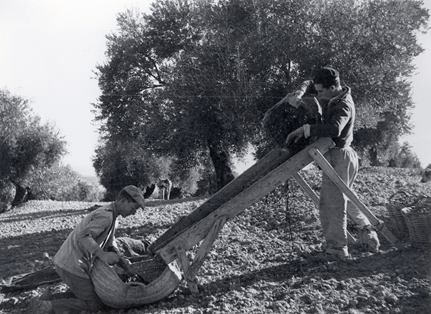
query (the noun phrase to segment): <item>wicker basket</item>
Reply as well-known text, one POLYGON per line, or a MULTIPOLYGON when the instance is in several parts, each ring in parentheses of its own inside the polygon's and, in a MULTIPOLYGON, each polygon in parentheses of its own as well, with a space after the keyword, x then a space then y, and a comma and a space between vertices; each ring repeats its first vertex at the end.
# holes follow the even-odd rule
POLYGON ((410 239, 412 246, 429 249, 431 248, 431 197, 422 197, 417 200, 414 206, 404 208, 401 212, 405 218, 406 224, 408 228, 410 239))
POLYGON ((403 240, 407 239, 409 235, 409 231, 406 220, 404 216, 401 211, 403 208, 413 206, 417 200, 414 197, 405 191, 401 190, 394 193, 389 199, 389 201, 386 205, 387 211, 388 209, 390 221, 393 226, 392 230, 399 240, 403 240))
POLYGON ((114 308, 130 308, 140 306, 158 301, 170 295, 178 286, 181 279, 181 275, 175 263, 167 265, 160 261, 150 259, 132 264, 132 268, 148 281, 151 281, 148 285, 138 282, 131 282, 127 283, 123 282, 116 272, 115 268, 96 258, 91 268, 91 277, 97 293, 103 303, 114 308))

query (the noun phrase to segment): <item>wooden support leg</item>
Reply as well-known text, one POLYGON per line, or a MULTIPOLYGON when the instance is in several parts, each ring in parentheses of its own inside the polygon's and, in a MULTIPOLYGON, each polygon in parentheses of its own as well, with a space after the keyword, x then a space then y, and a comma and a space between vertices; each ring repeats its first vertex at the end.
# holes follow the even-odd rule
POLYGON ((175 248, 179 262, 183 271, 184 275, 190 290, 193 294, 197 294, 198 292, 197 281, 196 277, 193 277, 189 275, 190 265, 186 252, 183 246, 178 244, 175 248))
POLYGON ((377 219, 359 199, 355 193, 349 188, 335 171, 319 150, 314 148, 309 149, 309 154, 329 177, 338 187, 358 208, 370 221, 374 228, 389 240, 393 244, 399 248, 403 248, 402 244, 386 227, 383 222, 377 219))
POLYGON ((293 177, 308 196, 312 199, 313 203, 317 206, 319 205, 319 197, 312 189, 304 179, 297 173, 293 176, 293 177))
MULTIPOLYGON (((294 178, 307 195, 311 198, 316 207, 318 208, 319 204, 319 197, 312 189, 304 179, 297 173, 294 176, 294 178)), ((347 233, 349 242, 353 243, 354 245, 357 241, 356 239, 348 230, 347 233)))
POLYGON ((221 216, 216 220, 203 241, 191 265, 190 264, 188 258, 184 249, 181 245, 176 246, 176 250, 178 258, 184 273, 185 278, 191 291, 194 295, 198 293, 197 280, 196 276, 199 269, 202 265, 205 259, 210 251, 212 246, 220 231, 224 225, 227 220, 227 216, 221 216))
POLYGON ((222 216, 215 221, 208 234, 203 241, 194 259, 189 271, 192 276, 196 276, 199 269, 202 265, 205 259, 210 251, 213 244, 222 228, 227 220, 227 216, 222 216))

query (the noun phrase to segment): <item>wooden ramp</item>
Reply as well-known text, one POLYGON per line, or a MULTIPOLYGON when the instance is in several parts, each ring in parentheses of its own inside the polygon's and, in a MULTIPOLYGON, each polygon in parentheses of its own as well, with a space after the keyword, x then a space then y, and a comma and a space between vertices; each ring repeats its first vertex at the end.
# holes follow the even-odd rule
POLYGON ((186 217, 182 218, 150 245, 150 252, 158 255, 168 264, 176 260, 180 263, 189 287, 193 293, 198 293, 196 276, 220 231, 226 222, 242 212, 247 208, 285 182, 293 176, 317 205, 319 200, 317 196, 300 176, 298 172, 314 160, 353 203, 367 216, 374 227, 393 244, 400 248, 403 246, 384 225, 378 220, 346 185, 323 156, 334 144, 330 138, 321 138, 291 157, 289 149, 276 148, 222 189, 186 217), (191 264, 185 251, 202 242, 191 264))

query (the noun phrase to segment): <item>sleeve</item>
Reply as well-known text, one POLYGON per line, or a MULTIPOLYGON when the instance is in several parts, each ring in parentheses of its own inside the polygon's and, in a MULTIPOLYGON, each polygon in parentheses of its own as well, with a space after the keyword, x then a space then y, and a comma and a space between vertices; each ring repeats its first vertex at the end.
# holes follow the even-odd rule
POLYGON ((108 216, 102 215, 95 213, 91 218, 88 224, 81 231, 77 236, 78 243, 84 248, 84 250, 92 254, 101 249, 99 244, 96 241, 100 235, 108 231, 111 225, 112 221, 108 216))
POLYGON ((295 89, 295 93, 299 93, 301 96, 301 97, 306 94, 314 94, 313 91, 315 90, 313 81, 311 80, 307 80, 303 82, 295 89))

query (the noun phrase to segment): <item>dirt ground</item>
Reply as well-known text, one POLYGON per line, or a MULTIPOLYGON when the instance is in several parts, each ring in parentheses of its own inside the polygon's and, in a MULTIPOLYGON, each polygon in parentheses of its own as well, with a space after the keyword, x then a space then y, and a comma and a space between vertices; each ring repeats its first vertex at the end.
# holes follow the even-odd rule
MULTIPOLYGON (((288 187, 281 187, 249 208, 225 225, 198 274, 199 294, 192 295, 184 281, 169 297, 156 303, 133 309, 112 310, 108 313, 323 313, 431 313, 431 293, 430 281, 431 262, 429 250, 422 246, 411 246, 407 240, 403 251, 393 247, 383 236, 379 235, 382 245, 380 253, 372 254, 365 251, 359 246, 350 247, 351 261, 328 261, 321 258, 323 240, 317 211, 313 203, 300 189, 293 180, 288 180, 288 187)), ((14 276, 42 269, 51 265, 51 259, 71 230, 95 203, 39 201, 31 201, 12 211, 0 215, 0 284, 7 285, 14 276)), ((355 189, 363 203, 394 232, 385 204, 396 191, 406 190, 416 194, 431 195, 431 183, 421 184, 418 171, 382 168, 362 168, 355 189)), ((133 217, 121 218, 117 236, 127 236, 138 239, 144 238, 152 242, 182 216, 186 215, 198 207, 204 200, 172 201, 162 203, 153 202, 133 217)), ((24 313, 31 299, 37 297, 46 289, 46 285, 20 292, 0 292, 0 313, 24 313)), ((300 172, 318 194, 321 174, 316 168, 300 172)), ((356 235, 356 230, 350 226, 351 234, 356 235)), ((189 252, 191 259, 194 252, 189 252)))

